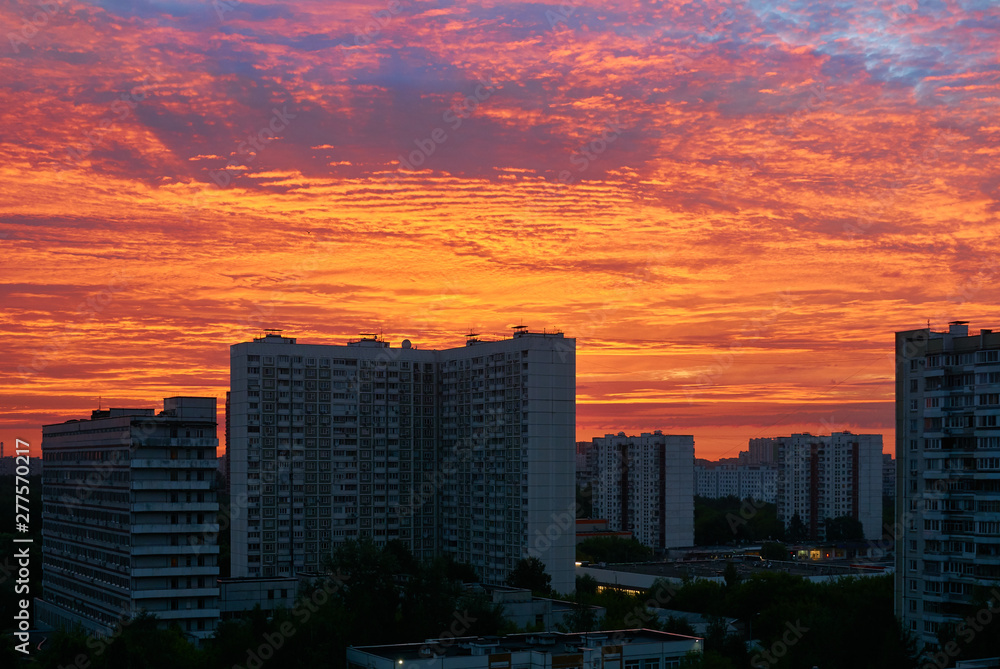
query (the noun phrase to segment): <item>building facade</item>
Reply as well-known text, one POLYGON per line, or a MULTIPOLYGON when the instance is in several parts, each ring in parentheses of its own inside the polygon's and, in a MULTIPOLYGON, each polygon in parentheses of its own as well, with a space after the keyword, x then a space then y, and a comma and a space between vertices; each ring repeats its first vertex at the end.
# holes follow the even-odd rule
MULTIPOLYGON (((779 519, 788 527, 796 515, 802 520, 811 539, 826 540, 825 520, 848 516, 861 522, 865 539, 880 539, 882 534, 882 435, 861 435, 842 432, 823 437, 804 433, 783 437, 769 438, 777 452, 776 504, 779 519)), ((761 444, 766 452, 769 446, 761 444)))
POLYGON ((596 455, 593 502, 594 516, 608 521, 609 530, 630 531, 638 541, 654 549, 694 545, 694 440, 692 435, 665 435, 657 431, 636 436, 626 436, 624 432, 594 439, 596 455))
MULTIPOLYGON (((896 332, 896 510, 903 537, 896 542, 895 612, 906 628, 927 643, 935 644, 937 630, 946 623, 958 623, 977 612, 977 591, 991 589, 1000 579, 1000 334, 986 329, 970 336, 967 323, 956 320, 945 333, 924 329, 896 332)), ((995 607, 998 597, 995 589, 989 596, 995 607)))
POLYGON ((120 621, 147 611, 166 623, 177 622, 187 634, 199 639, 212 635, 219 613, 217 522, 218 503, 213 488, 217 446, 215 398, 175 397, 164 399, 164 410, 155 415, 153 409, 114 409, 93 411, 91 418, 43 426, 42 457, 44 464, 42 502, 43 536, 42 581, 45 600, 35 600, 40 621, 58 627, 80 624, 91 633, 109 635, 120 621))
POLYGON ((888 453, 883 453, 883 473, 882 477, 883 483, 883 498, 895 498, 896 476, 896 462, 892 455, 888 453))
POLYGON ((232 520, 232 577, 279 577, 322 568, 322 558, 347 539, 371 538, 377 545, 398 538, 422 559, 444 552, 475 567, 486 584, 502 584, 520 559, 534 555, 545 563, 556 591, 574 590, 574 519, 575 341, 557 333, 535 333, 519 328, 512 338, 485 342, 471 335, 464 347, 442 350, 418 349, 405 340, 397 348, 375 336, 363 337, 344 346, 299 344, 296 339, 273 334, 231 346, 230 445, 229 469, 232 499, 246 501, 247 513, 232 520))
POLYGON ((742 500, 748 498, 775 504, 778 470, 776 466, 766 465, 751 465, 731 458, 726 461, 715 462, 700 460, 695 464, 695 494, 702 497, 715 498, 735 496, 742 500))

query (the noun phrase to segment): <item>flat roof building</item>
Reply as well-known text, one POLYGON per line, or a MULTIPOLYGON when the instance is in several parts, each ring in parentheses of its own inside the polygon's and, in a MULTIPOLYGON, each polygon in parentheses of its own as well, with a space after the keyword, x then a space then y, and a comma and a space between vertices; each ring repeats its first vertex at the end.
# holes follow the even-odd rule
POLYGON ((398 348, 371 334, 342 345, 297 344, 296 339, 272 333, 231 347, 231 388, 228 419, 231 498, 246 501, 247 513, 233 519, 231 577, 280 577, 320 569, 323 556, 348 539, 369 538, 379 546, 395 538, 405 543, 419 559, 445 553, 474 566, 485 583, 502 585, 519 560, 533 555, 545 563, 555 591, 574 590, 574 521, 575 341, 560 333, 530 332, 519 326, 511 338, 488 342, 470 334, 465 346, 445 350, 417 349, 406 339, 398 348))
POLYGON ((212 634, 218 618, 218 504, 213 487, 216 464, 216 399, 208 397, 166 397, 163 410, 116 408, 92 411, 91 418, 43 426, 42 579, 44 598, 35 601, 40 621, 58 628, 78 624, 94 634, 109 635, 121 620, 147 611, 165 623, 177 622, 185 632, 200 640, 212 634))
POLYGON ((630 629, 582 633, 534 633, 514 634, 501 637, 464 637, 428 640, 422 643, 353 647, 347 649, 348 669, 642 669, 657 667, 664 669, 678 668, 689 654, 703 652, 703 639, 646 629, 630 629))
POLYGON ((631 532, 639 542, 655 550, 694 545, 694 438, 690 435, 664 435, 661 430, 636 436, 626 436, 624 432, 594 439, 596 455, 595 460, 593 507, 594 515, 608 521, 609 530, 631 532))
POLYGON ((962 625, 982 609, 981 592, 996 605, 998 594, 993 587, 1000 578, 1000 333, 985 328, 970 336, 967 322, 953 321, 947 331, 936 332, 926 328, 896 333, 896 509, 898 530, 896 545, 895 612, 906 628, 925 644, 938 644, 937 633, 944 625, 962 625))

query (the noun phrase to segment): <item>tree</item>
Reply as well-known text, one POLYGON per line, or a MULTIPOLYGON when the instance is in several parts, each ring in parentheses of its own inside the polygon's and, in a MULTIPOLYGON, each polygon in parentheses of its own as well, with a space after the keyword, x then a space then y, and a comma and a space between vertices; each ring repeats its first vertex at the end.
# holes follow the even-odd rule
POLYGON ((766 542, 762 544, 761 553, 761 557, 766 560, 771 560, 788 561, 789 555, 786 546, 782 543, 778 542, 766 542))
POLYGON ((597 594, 598 586, 597 580, 588 574, 576 576, 576 596, 578 600, 583 597, 592 596, 597 594))
POLYGON ((591 484, 576 487, 576 518, 593 518, 593 493, 591 484))
POLYGON ((577 547, 577 559, 598 562, 636 562, 647 561, 653 557, 653 550, 633 538, 625 539, 614 536, 608 537, 592 537, 581 542, 577 547))
POLYGON ((551 576, 546 573, 544 564, 538 557, 530 557, 519 560, 514 569, 507 578, 507 586, 530 589, 534 593, 542 595, 548 595, 552 592, 551 587, 551 576))
POLYGON ((736 587, 740 583, 741 579, 738 568, 734 562, 727 561, 723 576, 726 585, 726 589, 730 590, 736 587))
POLYGON ((824 519, 824 524, 826 532, 826 539, 829 541, 864 541, 864 535, 863 526, 860 521, 850 516, 844 515, 833 519, 829 518, 824 519))
POLYGON ((677 634, 689 636, 698 636, 694 629, 686 619, 682 617, 676 617, 671 614, 662 626, 662 631, 677 634))
POLYGON ((599 623, 597 611, 592 606, 579 602, 575 602, 571 611, 564 616, 563 622, 556 625, 560 631, 568 633, 579 632, 589 632, 598 629, 598 623, 599 623))
POLYGON ((790 520, 787 532, 788 539, 794 542, 806 540, 809 536, 809 532, 800 515, 796 512, 790 520))

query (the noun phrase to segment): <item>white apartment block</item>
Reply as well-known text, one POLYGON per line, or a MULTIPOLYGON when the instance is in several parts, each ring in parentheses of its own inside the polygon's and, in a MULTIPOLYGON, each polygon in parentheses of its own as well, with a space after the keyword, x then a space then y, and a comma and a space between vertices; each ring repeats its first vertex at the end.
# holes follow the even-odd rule
POLYGON ((212 634, 219 616, 217 521, 218 504, 213 487, 216 466, 216 399, 201 397, 166 397, 163 411, 155 415, 152 409, 113 409, 93 411, 91 418, 43 426, 42 457, 44 463, 42 503, 43 536, 42 579, 44 598, 35 600, 39 620, 57 628, 80 624, 91 633, 109 636, 120 621, 146 610, 165 623, 177 622, 186 633, 201 640, 212 634))
POLYGON ((765 441, 772 441, 777 453, 776 501, 778 517, 787 527, 797 513, 813 539, 825 539, 824 519, 849 516, 861 522, 865 539, 879 539, 882 535, 882 436, 873 434, 863 435, 841 432, 822 437, 805 433, 788 436, 755 440, 763 446, 765 441))
POLYGON ((638 541, 654 549, 689 546, 694 545, 694 438, 690 435, 665 435, 658 431, 637 436, 626 436, 624 432, 614 435, 609 434, 593 440, 596 450, 593 504, 594 516, 608 520, 609 529, 616 531, 631 531, 638 541))
POLYGON ((728 459, 732 462, 717 462, 699 461, 695 466, 695 494, 702 497, 715 498, 735 496, 741 499, 751 498, 761 502, 775 503, 778 471, 777 467, 768 465, 751 465, 738 462, 734 459, 728 459))
MULTIPOLYGON (((980 585, 987 592, 1000 580, 1000 333, 984 329, 970 336, 966 322, 952 321, 947 332, 935 332, 927 328, 896 333, 896 510, 899 529, 896 546, 895 612, 906 628, 927 644, 937 644, 936 634, 941 624, 959 624, 977 611, 974 592, 980 585)), ((990 595, 996 605, 996 590, 990 595)))
POLYGON ((341 345, 297 344, 296 339, 273 334, 231 346, 230 445, 230 485, 233 501, 246 499, 247 513, 232 520, 232 577, 280 577, 320 569, 323 560, 340 542, 367 537, 379 545, 396 538, 406 543, 418 558, 445 553, 474 566, 486 584, 502 584, 519 559, 535 555, 545 563, 556 591, 569 592, 575 588, 574 507, 575 341, 558 333, 533 333, 518 327, 512 338, 487 342, 470 335, 464 347, 442 350, 418 349, 405 339, 398 348, 372 335, 341 345))

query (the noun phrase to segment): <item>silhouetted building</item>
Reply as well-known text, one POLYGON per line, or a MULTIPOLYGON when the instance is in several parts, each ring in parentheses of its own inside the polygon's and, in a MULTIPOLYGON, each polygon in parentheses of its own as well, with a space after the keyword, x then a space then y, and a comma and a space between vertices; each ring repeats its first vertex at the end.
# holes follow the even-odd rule
POLYGON ((147 610, 165 624, 177 622, 185 632, 199 639, 212 635, 219 613, 217 522, 218 504, 212 487, 216 468, 216 399, 201 397, 173 397, 164 399, 164 410, 155 416, 152 409, 93 410, 91 418, 44 426, 41 449, 44 462, 42 503, 43 537, 42 578, 44 600, 36 599, 36 613, 41 621, 57 628, 81 624, 88 632, 110 635, 118 622, 147 610))
POLYGON ((882 486, 883 492, 882 491, 883 498, 895 498, 896 474, 896 462, 892 455, 893 454, 883 453, 883 471, 882 478, 883 482, 882 486))
MULTIPOLYGON (((896 513, 902 536, 896 542, 895 611, 909 631, 926 643, 936 644, 938 630, 945 624, 965 625, 966 618, 982 612, 979 590, 988 591, 1000 578, 1000 345, 1000 333, 984 329, 972 336, 965 321, 950 322, 948 332, 935 332, 927 328, 896 333, 896 513)), ((999 594, 994 589, 987 596, 996 607, 999 594)))
POLYGON ((232 346, 229 461, 232 499, 246 499, 246 513, 232 519, 232 577, 278 577, 319 569, 321 558, 347 539, 370 538, 378 545, 400 539, 421 559, 444 553, 474 566, 486 584, 502 584, 520 559, 535 555, 545 563, 556 591, 574 590, 574 519, 575 341, 557 333, 535 333, 519 328, 512 338, 487 342, 470 335, 465 347, 442 350, 418 349, 405 340, 396 349, 377 336, 365 336, 344 346, 298 344, 295 339, 272 334, 232 346))
POLYGON ((431 665, 439 669, 607 669, 614 667, 625 669, 669 669, 682 666, 689 654, 703 653, 703 639, 646 629, 630 629, 580 633, 535 633, 513 634, 500 637, 449 637, 417 643, 353 647, 347 649, 347 669, 415 669, 431 665))

